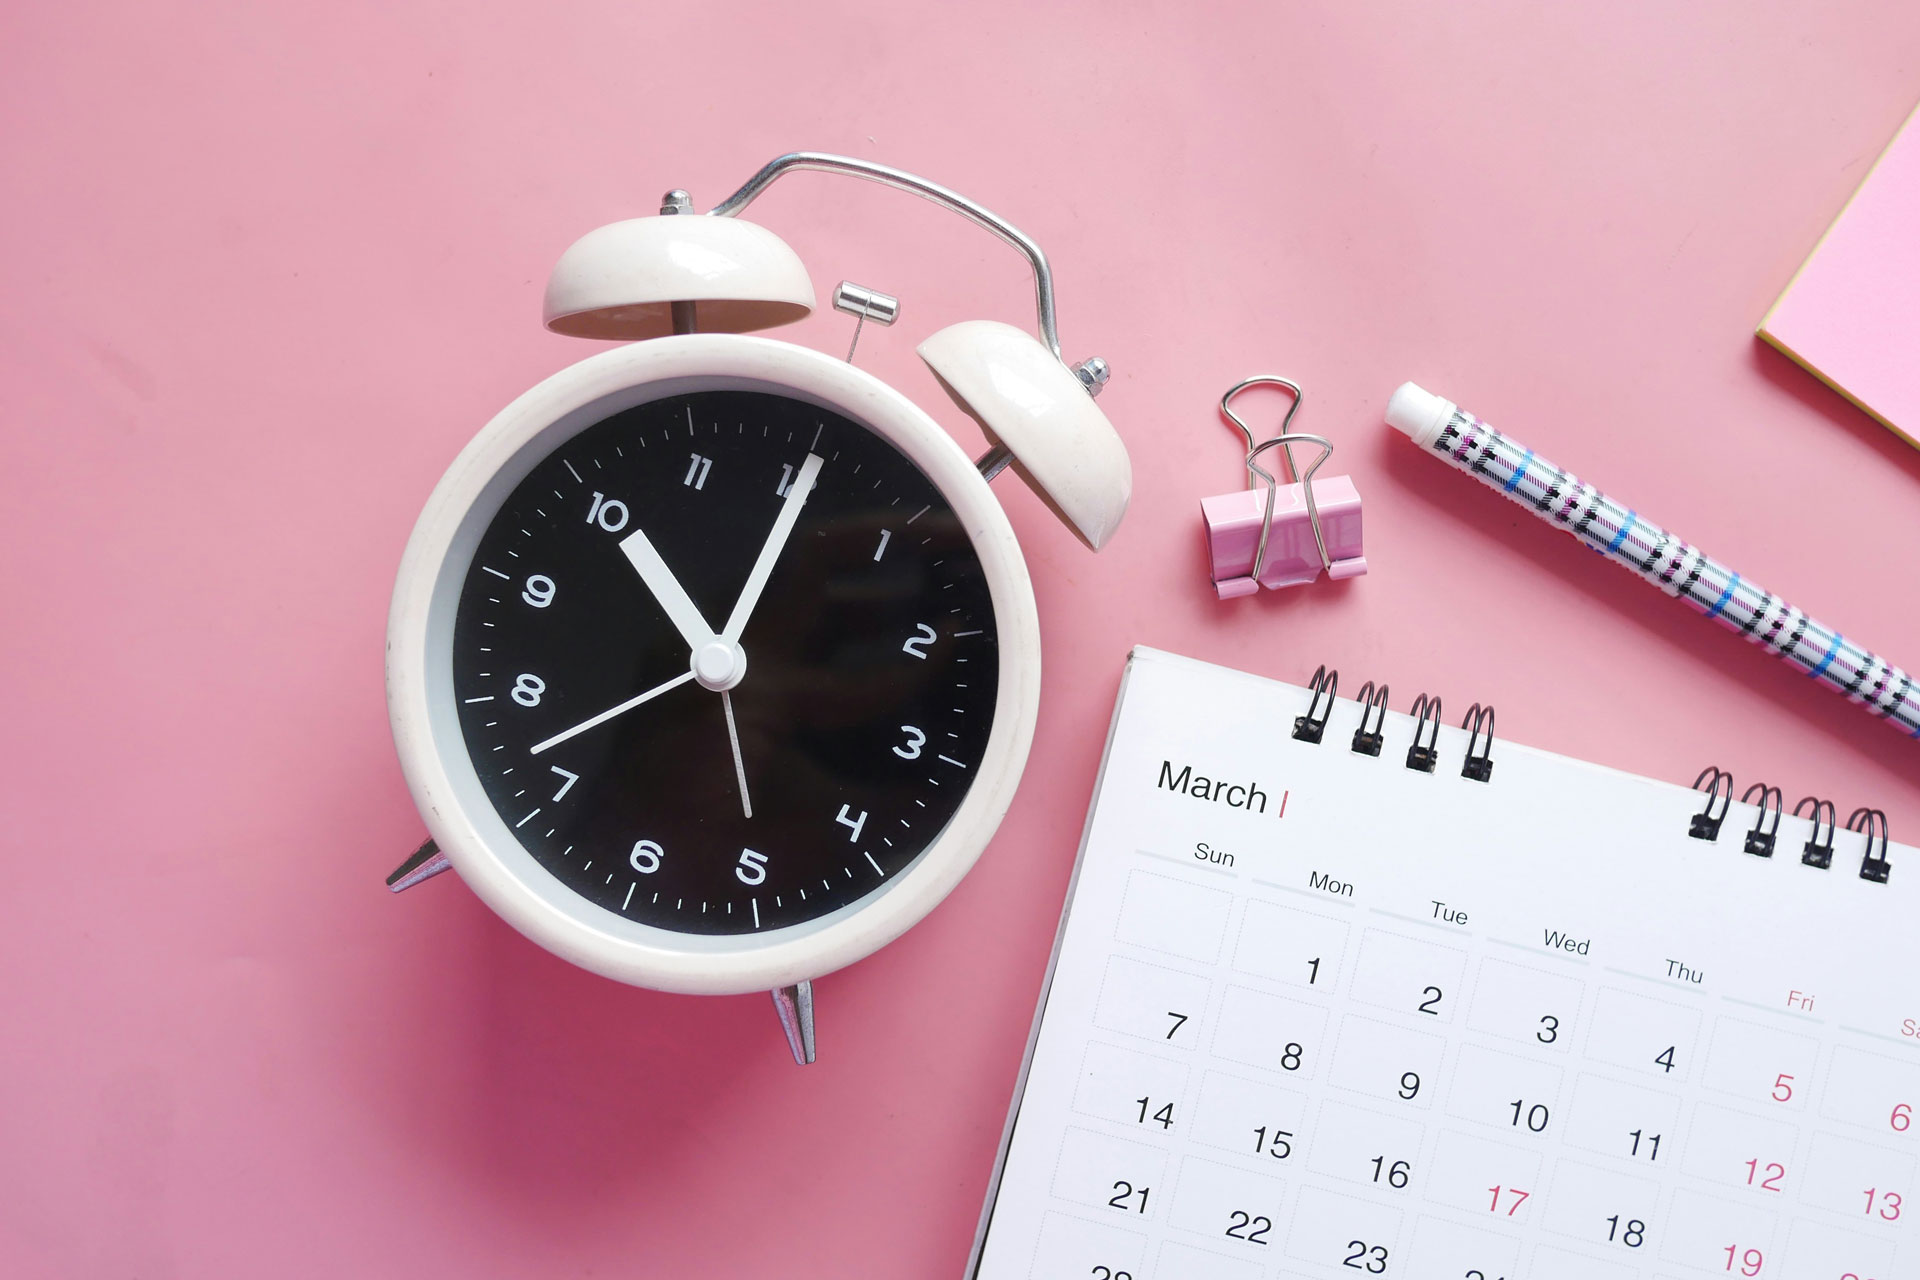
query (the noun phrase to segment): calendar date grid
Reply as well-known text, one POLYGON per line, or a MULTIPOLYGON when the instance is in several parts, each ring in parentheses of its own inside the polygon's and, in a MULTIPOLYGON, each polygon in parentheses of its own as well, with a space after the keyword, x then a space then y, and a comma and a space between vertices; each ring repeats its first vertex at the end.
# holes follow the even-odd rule
MULTIPOLYGON (((1220 902, 1186 901, 1174 909, 1214 913, 1210 954, 1166 954, 1123 906, 1111 956, 1181 975, 1187 1008, 1168 1008, 1146 1060, 1180 1049, 1193 1059, 1181 1073, 1144 1082, 1120 1115, 1113 1100, 1131 1087, 1107 1088, 1106 1114, 1078 1116, 1103 1128, 1138 1131, 1170 1153, 1162 1180, 1169 1218, 1155 1223, 1151 1188, 1115 1187, 1106 1207, 1147 1220, 1151 1234, 1210 1235, 1247 1250, 1272 1248, 1299 1233, 1310 1188, 1435 1224, 1421 1238, 1438 1238, 1444 1225, 1515 1243, 1549 1241, 1603 1261, 1602 1247, 1653 1252, 1623 1265, 1761 1276, 1783 1248, 1733 1194, 1788 1198, 1761 1215, 1784 1237, 1790 1215, 1807 1212, 1831 1222, 1845 1216, 1837 1204, 1793 1202, 1791 1173, 1810 1159, 1812 1142, 1801 1121, 1828 1069, 1822 1060, 1777 1073, 1764 1102, 1749 1096, 1755 1051, 1778 1039, 1760 1009, 1722 1011, 1695 991, 1639 991, 1465 928, 1437 936, 1402 916, 1318 910, 1242 882, 1220 902), (1699 1100, 1619 1132, 1617 1151, 1593 1150, 1593 1133, 1631 1115, 1634 1089, 1658 1097, 1667 1078, 1685 1084, 1723 1025, 1733 1045, 1699 1100), (1500 1151, 1514 1151, 1523 1176, 1486 1183, 1479 1212, 1427 1182, 1435 1163, 1459 1180, 1497 1167, 1500 1151), (1726 1149, 1739 1146, 1738 1117, 1771 1122, 1764 1105, 1796 1101, 1790 1141, 1756 1122, 1755 1155, 1730 1164, 1726 1149), (1627 1046, 1595 1052, 1606 1025, 1669 1038, 1630 1070, 1627 1046), (1692 1254, 1659 1250, 1676 1205, 1710 1220, 1685 1232, 1692 1254), (1654 1172, 1652 1194, 1621 1196, 1624 1183, 1600 1174, 1642 1161, 1654 1172), (1242 1190, 1262 1184, 1182 1163, 1197 1156, 1224 1170, 1270 1160, 1265 1195, 1242 1190), (1713 1115, 1716 1163, 1686 1163, 1702 1114, 1713 1115), (1700 1240, 1725 1220, 1729 1239, 1716 1267, 1700 1240), (1268 1124, 1249 1123, 1262 1096, 1282 1098, 1268 1124), (1585 1146, 1557 1131, 1578 1118, 1589 1138, 1585 1146), (1546 1223, 1548 1201, 1584 1200, 1546 1223), (1239 1153, 1227 1141, 1237 1108, 1244 1133, 1239 1153), (1322 1147, 1322 1129, 1346 1138, 1337 1152, 1322 1147), (1276 924, 1293 924, 1281 946, 1270 943, 1276 924)), ((1154 1037, 1139 1022, 1092 1036, 1087 1054, 1122 1055, 1154 1037)), ((1860 1215, 1904 1221, 1906 1190, 1867 1186, 1860 1215)), ((1391 1267, 1405 1231, 1396 1219, 1362 1258, 1391 1267)), ((1165 883, 1187 879, 1160 862, 1149 873, 1165 883)), ((1897 1103, 1888 1108, 1888 1132, 1904 1133, 1897 1103)), ((1846 1150, 1825 1157, 1844 1182, 1846 1150)), ((1119 1079, 1119 1058, 1101 1069, 1119 1079)))

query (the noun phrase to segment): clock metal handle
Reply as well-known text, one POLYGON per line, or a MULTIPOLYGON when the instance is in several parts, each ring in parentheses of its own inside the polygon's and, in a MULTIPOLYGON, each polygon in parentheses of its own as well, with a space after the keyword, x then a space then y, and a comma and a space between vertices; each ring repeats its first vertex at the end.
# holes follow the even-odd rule
MULTIPOLYGON (((733 194, 708 211, 710 216, 731 217, 737 215, 781 176, 799 170, 837 173, 860 178, 913 194, 959 214, 992 233, 1023 253, 1034 273, 1039 336, 1056 358, 1066 364, 1057 333, 1054 286, 1047 258, 1037 243, 1002 217, 949 188, 897 168, 857 158, 817 152, 793 152, 770 161, 733 194)), ((1093 395, 1098 393, 1098 384, 1105 381, 1106 363, 1095 360, 1086 363, 1099 366, 1096 373, 1075 372, 1093 395)))

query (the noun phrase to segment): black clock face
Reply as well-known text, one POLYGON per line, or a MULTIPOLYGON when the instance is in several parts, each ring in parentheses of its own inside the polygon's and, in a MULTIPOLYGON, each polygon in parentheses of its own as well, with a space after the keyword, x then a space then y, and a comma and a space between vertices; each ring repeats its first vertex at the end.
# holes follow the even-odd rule
POLYGON ((484 533, 462 588, 453 634, 453 684, 465 745, 492 806, 527 852, 576 893, 629 919, 684 933, 745 934, 812 920, 882 890, 922 853, 949 822, 978 772, 991 731, 999 673, 995 620, 983 567, 950 506, 926 476, 891 444, 847 418, 779 395, 726 390, 675 396, 618 413, 581 432, 534 467, 484 533))

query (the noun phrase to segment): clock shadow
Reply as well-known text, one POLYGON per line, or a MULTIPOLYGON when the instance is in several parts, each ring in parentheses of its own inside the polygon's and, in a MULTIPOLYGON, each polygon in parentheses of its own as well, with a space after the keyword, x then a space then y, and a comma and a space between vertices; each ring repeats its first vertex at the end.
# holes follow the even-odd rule
POLYGON ((766 994, 716 998, 676 995, 630 987, 576 968, 520 936, 474 901, 463 925, 473 933, 462 946, 442 938, 449 951, 463 953, 454 982, 432 993, 433 1013, 422 1018, 442 1028, 434 1053, 411 1052, 398 1123, 437 1150, 441 1182, 462 1185, 497 1213, 505 1208, 546 1229, 563 1230, 614 1212, 639 1222, 656 1206, 684 1204, 704 1171, 711 1171, 716 1195, 738 1177, 710 1141, 711 1124, 736 1127, 727 1117, 779 1083, 791 1090, 795 1068, 766 994))

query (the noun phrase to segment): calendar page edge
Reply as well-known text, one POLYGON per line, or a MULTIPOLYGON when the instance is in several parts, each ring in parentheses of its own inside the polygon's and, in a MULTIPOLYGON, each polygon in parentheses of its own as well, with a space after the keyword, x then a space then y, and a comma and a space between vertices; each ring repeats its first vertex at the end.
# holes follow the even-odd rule
POLYGON ((1114 744, 1125 706, 1128 689, 1138 667, 1171 658, 1178 664, 1197 661, 1136 644, 1130 650, 1119 681, 1112 715, 1087 808, 1087 813, 1031 1023, 970 1254, 963 1274, 964 1280, 978 1280, 1007 1161, 1049 1001, 1058 962, 1068 927, 1114 744))

